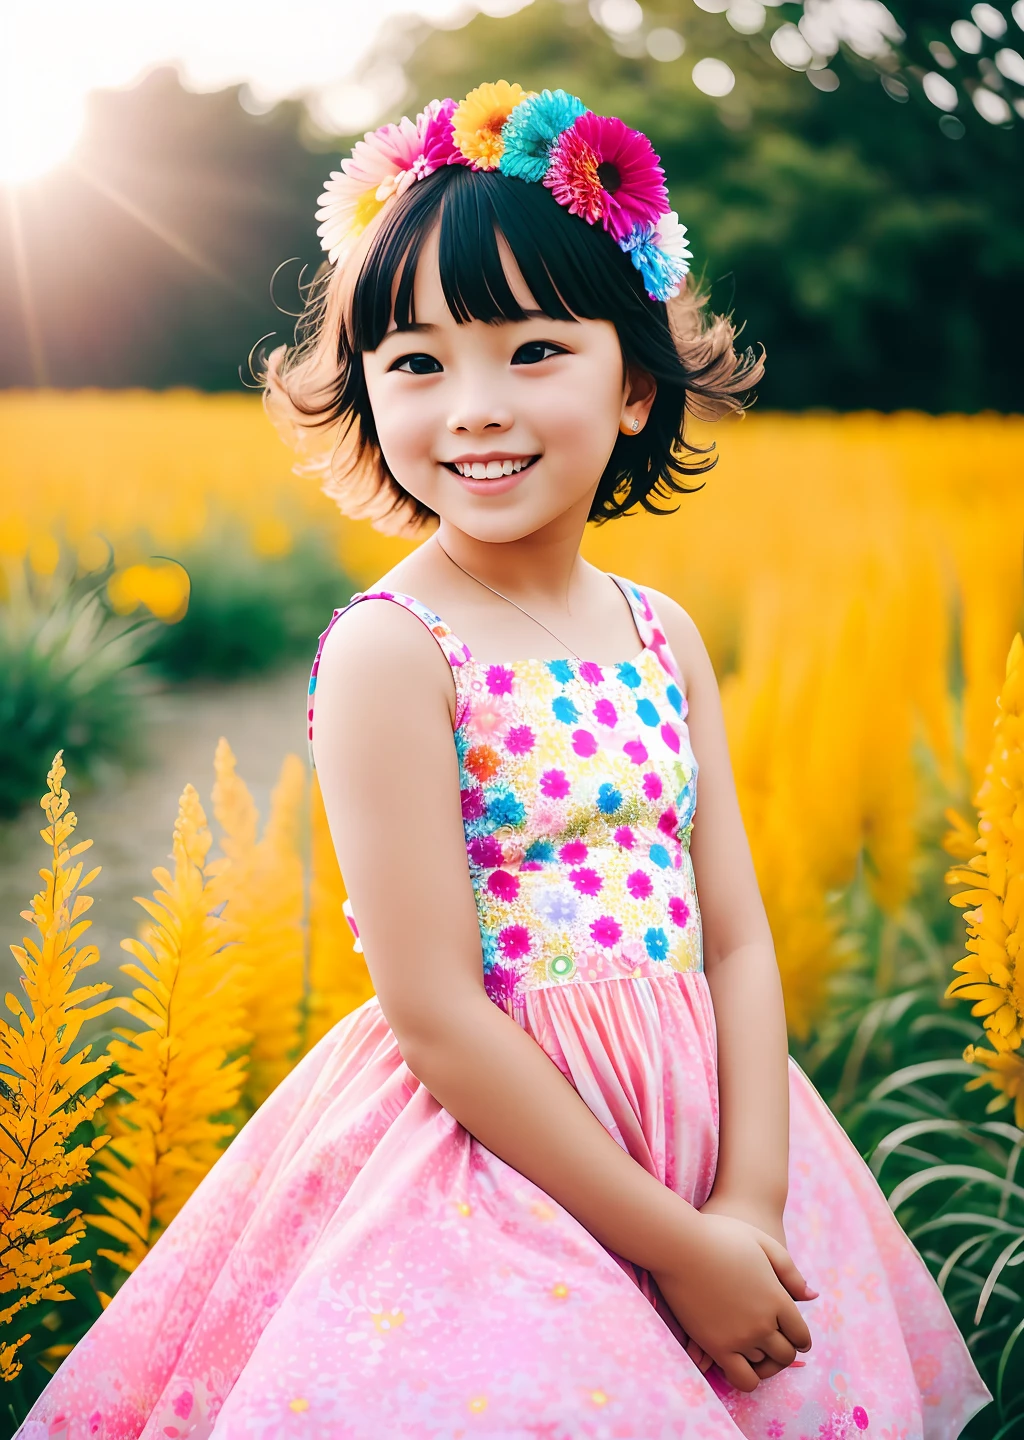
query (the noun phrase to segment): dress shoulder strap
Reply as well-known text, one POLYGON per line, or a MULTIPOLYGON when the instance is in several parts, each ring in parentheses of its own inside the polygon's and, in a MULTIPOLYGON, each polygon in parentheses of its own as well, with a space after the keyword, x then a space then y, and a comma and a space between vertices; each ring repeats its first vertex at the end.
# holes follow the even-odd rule
POLYGON ((654 652, 664 669, 677 684, 682 686, 681 671, 667 639, 664 629, 646 592, 634 583, 610 572, 610 576, 619 586, 630 605, 639 634, 646 648, 654 652))
POLYGON ((421 602, 409 595, 382 589, 355 593, 345 606, 334 611, 331 620, 319 638, 319 642, 311 673, 307 709, 308 736, 311 764, 315 692, 320 660, 326 640, 340 618, 356 604, 373 599, 389 601, 401 605, 413 613, 429 631, 446 657, 455 675, 458 706, 456 725, 460 723, 464 706, 462 689, 459 683, 459 669, 473 659, 469 647, 462 642, 442 619, 421 602))

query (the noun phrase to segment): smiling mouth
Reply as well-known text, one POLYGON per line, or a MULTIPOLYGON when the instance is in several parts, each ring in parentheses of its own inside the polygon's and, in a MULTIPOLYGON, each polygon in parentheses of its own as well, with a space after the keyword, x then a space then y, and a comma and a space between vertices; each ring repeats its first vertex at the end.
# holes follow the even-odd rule
POLYGON ((494 480, 524 471, 532 466, 540 458, 539 454, 533 456, 517 459, 464 462, 442 462, 447 469, 463 478, 479 480, 494 480))

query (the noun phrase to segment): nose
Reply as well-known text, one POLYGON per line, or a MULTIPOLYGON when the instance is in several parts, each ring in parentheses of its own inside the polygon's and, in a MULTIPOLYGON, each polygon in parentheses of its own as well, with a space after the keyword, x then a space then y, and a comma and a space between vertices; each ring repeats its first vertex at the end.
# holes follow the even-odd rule
POLYGON ((467 379, 455 398, 447 420, 447 429, 454 435, 477 435, 503 433, 511 429, 515 419, 509 409, 489 386, 482 385, 478 376, 475 380, 467 379))

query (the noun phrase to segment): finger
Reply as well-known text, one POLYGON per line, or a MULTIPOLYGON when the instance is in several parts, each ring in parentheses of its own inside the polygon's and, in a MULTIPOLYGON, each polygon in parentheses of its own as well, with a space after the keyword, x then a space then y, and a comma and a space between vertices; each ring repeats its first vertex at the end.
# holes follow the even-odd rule
POLYGON ((791 1301, 785 1301, 779 1308, 777 1319, 779 1332, 799 1351, 804 1352, 810 1350, 812 1342, 809 1329, 801 1313, 791 1301))
POLYGON ((701 1372, 704 1375, 714 1362, 711 1356, 707 1354, 697 1342, 690 1340, 687 1345, 686 1350, 688 1355, 701 1372))
POLYGON ((761 1344, 762 1355, 761 1359, 772 1362, 780 1368, 786 1368, 796 1360, 797 1354, 796 1348, 779 1330, 763 1338, 761 1344))
POLYGON ((793 1299, 805 1301, 817 1298, 818 1292, 809 1285, 801 1273, 787 1250, 768 1235, 762 1235, 761 1244, 778 1278, 793 1299))
POLYGON ((751 1393, 756 1389, 760 1382, 758 1375, 745 1357, 738 1353, 733 1352, 719 1359, 718 1364, 728 1382, 735 1388, 745 1393, 751 1393))

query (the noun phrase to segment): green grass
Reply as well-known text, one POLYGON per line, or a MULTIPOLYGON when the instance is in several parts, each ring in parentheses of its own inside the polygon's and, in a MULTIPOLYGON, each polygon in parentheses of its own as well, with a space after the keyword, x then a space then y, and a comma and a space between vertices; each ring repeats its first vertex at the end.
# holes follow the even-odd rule
POLYGON ((63 748, 67 768, 78 782, 93 778, 105 762, 121 761, 137 753, 140 689, 137 663, 157 622, 124 619, 113 614, 104 594, 110 568, 84 577, 47 583, 27 576, 15 595, 0 608, 0 817, 9 817, 37 796, 56 751, 63 748))
POLYGON ((973 1440, 1020 1440, 1024 1432, 1024 1134, 1012 1122, 1012 1111, 989 1112, 992 1089, 968 1093, 964 1083, 979 1072, 959 1058, 965 1045, 980 1039, 980 1028, 966 1005, 941 999, 960 953, 959 919, 946 902, 942 852, 936 851, 921 903, 895 919, 881 915, 859 882, 842 901, 860 959, 843 977, 833 1007, 818 1033, 794 1051, 872 1168, 901 1223, 936 1278, 994 1400, 963 1432, 973 1440))
POLYGON ((354 589, 325 545, 314 535, 303 536, 288 555, 272 559, 258 557, 227 534, 173 556, 189 573, 192 588, 185 618, 160 630, 147 651, 147 662, 168 682, 205 678, 229 680, 270 668, 293 659, 308 658, 311 664, 319 635, 328 624, 333 609, 345 604, 354 589))

